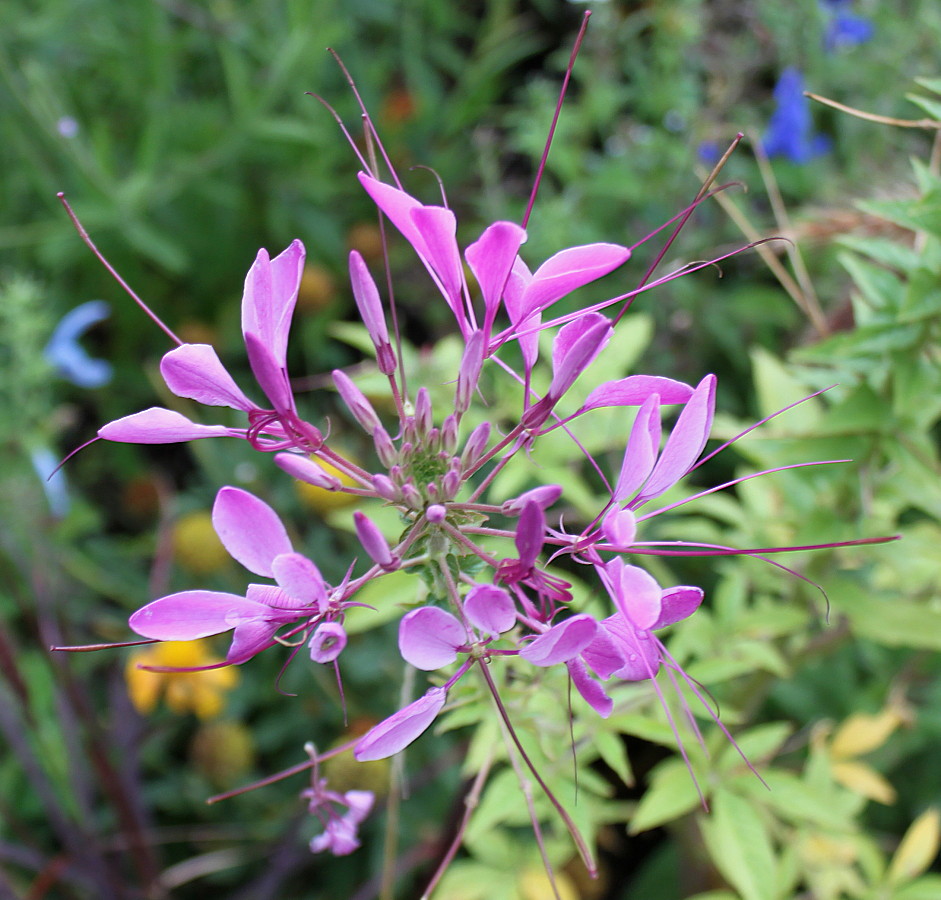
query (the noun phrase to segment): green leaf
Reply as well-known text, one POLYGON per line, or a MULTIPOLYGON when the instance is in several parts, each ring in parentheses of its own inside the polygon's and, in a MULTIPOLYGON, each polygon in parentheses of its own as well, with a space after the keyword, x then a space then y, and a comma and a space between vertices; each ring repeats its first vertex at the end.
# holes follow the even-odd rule
POLYGON ((609 731, 597 731, 592 738, 593 746, 599 756, 617 775, 625 785, 632 785, 634 781, 630 763, 625 746, 620 736, 609 731))
POLYGON ((683 760, 671 759, 661 763, 653 770, 650 787, 643 796, 630 821, 628 830, 630 834, 636 834, 677 819, 697 808, 701 802, 699 793, 683 760))
POLYGON ((941 895, 941 875, 926 875, 909 884, 898 888, 891 895, 891 900, 937 900, 941 895))
POLYGON ((785 722, 778 722, 761 725, 736 735, 737 748, 730 745, 724 749, 717 763, 717 769, 724 771, 743 766, 742 753, 754 766, 773 757, 793 730, 792 724, 785 722))
POLYGON ((774 900, 778 897, 776 872, 777 868, 774 850, 765 823, 757 813, 753 803, 722 789, 714 795, 711 816, 703 818, 701 825, 703 836, 712 860, 723 875, 739 892, 744 900, 774 900))

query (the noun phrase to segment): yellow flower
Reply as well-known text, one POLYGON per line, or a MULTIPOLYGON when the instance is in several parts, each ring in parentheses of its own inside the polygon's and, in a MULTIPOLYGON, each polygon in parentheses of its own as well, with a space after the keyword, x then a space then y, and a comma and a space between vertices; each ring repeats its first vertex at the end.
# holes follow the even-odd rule
POLYGON ((174 558, 183 569, 191 574, 202 575, 216 571, 228 565, 230 558, 214 529, 210 512, 202 510, 189 513, 179 518, 173 526, 172 539, 174 558))
POLYGON ((144 715, 153 711, 161 694, 165 695, 166 704, 174 713, 183 714, 191 711, 203 720, 220 715, 224 705, 224 693, 234 687, 238 680, 238 672, 232 667, 192 672, 152 672, 138 666, 191 668, 221 662, 219 658, 210 653, 206 642, 202 640, 162 642, 139 650, 131 654, 126 665, 125 674, 129 695, 136 709, 144 715))
MULTIPOLYGON (((339 491, 332 491, 299 481, 295 481, 295 487, 303 503, 315 511, 323 515, 333 511, 359 502, 360 497, 339 491)), ((319 458, 315 461, 330 475, 335 476, 344 486, 356 486, 356 482, 348 475, 327 462, 319 458)))

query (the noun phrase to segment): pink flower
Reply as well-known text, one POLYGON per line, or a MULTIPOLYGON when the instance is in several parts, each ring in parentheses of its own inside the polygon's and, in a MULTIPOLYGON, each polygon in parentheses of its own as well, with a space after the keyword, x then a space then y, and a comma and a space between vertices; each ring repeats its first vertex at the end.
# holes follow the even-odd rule
POLYGON ((242 330, 250 366, 271 407, 263 408, 246 396, 236 384, 210 345, 184 343, 165 354, 160 365, 161 373, 169 389, 178 396, 212 406, 228 407, 246 413, 248 428, 200 425, 172 410, 156 407, 115 420, 99 429, 99 436, 107 440, 149 444, 172 443, 216 436, 232 436, 244 438, 261 450, 297 448, 309 453, 323 445, 321 432, 298 417, 286 369, 288 333, 303 270, 305 251, 300 241, 295 240, 286 250, 272 260, 265 249, 261 249, 246 278, 242 304, 242 330))

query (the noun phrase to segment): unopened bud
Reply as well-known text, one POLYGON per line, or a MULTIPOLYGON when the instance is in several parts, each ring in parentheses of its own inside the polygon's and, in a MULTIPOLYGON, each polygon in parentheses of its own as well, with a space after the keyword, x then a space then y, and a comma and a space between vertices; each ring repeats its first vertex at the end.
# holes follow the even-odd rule
POLYGON ((382 474, 376 474, 372 476, 372 484, 378 495, 389 502, 399 502, 402 498, 401 492, 390 478, 382 474))
POLYGON ((316 462, 304 456, 292 453, 283 452, 275 455, 274 462, 285 472, 295 478, 319 488, 331 491, 337 491, 342 485, 340 480, 326 471, 316 462))
POLYGON ((433 524, 439 524, 446 519, 447 511, 446 506, 439 504, 431 504, 426 510, 426 517, 428 521, 433 524))
POLYGON ((332 374, 334 382, 341 397, 347 407, 360 424, 371 435, 381 423, 371 403, 347 375, 341 370, 335 370, 332 374))
POLYGON ((415 412, 414 414, 418 435, 426 435, 433 425, 433 413, 429 393, 426 387, 422 387, 417 391, 415 403, 415 412))
POLYGON ((359 540, 364 549, 374 562, 387 571, 394 571, 398 566, 399 560, 393 556, 386 540, 376 525, 366 516, 358 510, 353 514, 356 533, 359 540))
POLYGON ((373 434, 374 445, 377 455, 383 466, 389 469, 395 466, 399 458, 398 453, 390 436, 386 430, 380 425, 374 429, 373 434))
POLYGON ((443 421, 441 429, 441 445, 443 450, 449 455, 453 454, 457 446, 458 432, 458 423, 457 419, 453 414, 449 414, 443 421))
POLYGON ((467 440, 461 458, 462 467, 467 468, 475 464, 484 453, 489 442, 490 430, 490 426, 489 422, 483 422, 475 428, 467 440))

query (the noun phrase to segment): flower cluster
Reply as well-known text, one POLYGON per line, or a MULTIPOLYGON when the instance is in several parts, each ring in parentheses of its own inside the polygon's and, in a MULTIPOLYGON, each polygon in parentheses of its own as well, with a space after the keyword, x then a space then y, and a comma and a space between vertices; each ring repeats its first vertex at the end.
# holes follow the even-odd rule
MULTIPOLYGON (((244 440, 292 477, 336 496, 373 499, 395 509, 405 527, 393 541, 360 509, 351 514, 361 551, 338 584, 328 584, 315 562, 296 550, 280 517, 265 501, 238 486, 221 487, 212 510, 212 525, 226 551, 259 581, 247 584, 244 594, 195 589, 157 598, 130 616, 130 627, 152 641, 189 641, 231 632, 225 664, 240 665, 273 646, 307 647, 312 662, 332 665, 339 679, 348 638, 344 619, 366 585, 395 571, 414 569, 439 586, 432 601, 403 612, 398 629, 398 651, 405 663, 435 675, 431 687, 349 745, 358 761, 383 759, 401 751, 427 730, 445 707, 454 684, 475 670, 482 676, 509 730, 513 730, 490 670, 503 660, 533 674, 557 666, 596 715, 611 716, 617 683, 653 681, 662 668, 700 694, 657 637, 657 631, 692 616, 704 599, 700 587, 661 584, 634 559, 645 554, 750 552, 732 548, 638 539, 646 521, 677 504, 658 507, 655 502, 700 464, 713 422, 717 379, 709 374, 694 386, 665 376, 637 374, 601 382, 574 403, 571 390, 609 343, 618 320, 646 284, 574 311, 557 312, 560 301, 618 269, 631 257, 631 248, 606 242, 569 247, 532 268, 524 259, 525 228, 510 221, 493 222, 461 252, 455 215, 447 206, 425 203, 366 170, 358 176, 364 191, 413 249, 455 324, 464 348, 446 407, 407 372, 390 297, 384 298, 365 260, 354 250, 348 259, 352 294, 376 356, 371 376, 386 380, 393 414, 380 414, 350 372, 332 372, 336 393, 375 448, 365 464, 344 455, 324 421, 308 422, 300 415, 287 370, 288 336, 304 267, 305 249, 299 240, 274 257, 261 249, 245 280, 240 319, 247 357, 263 401, 242 392, 210 344, 179 343, 162 358, 160 372, 173 395, 209 406, 227 407, 242 418, 237 424, 202 424, 168 408, 153 407, 104 425, 98 436, 111 441, 159 444, 226 437, 244 440), (514 460, 560 429, 583 452, 607 490, 592 520, 567 521, 562 486, 544 483, 512 497, 498 495, 499 474, 514 460), (600 408, 631 411, 620 468, 609 472, 586 452, 577 434, 600 408), (467 414, 495 379, 519 404, 510 425, 467 414), (608 610, 600 617, 579 608, 565 574, 576 565, 592 575, 608 610), (664 412, 676 413, 665 437, 664 412), (551 342, 550 359, 539 360, 551 342)), ((356 831, 373 804, 367 791, 332 792, 317 774, 314 755, 312 786, 304 795, 325 827, 311 848, 345 855, 357 847, 356 831)), ((580 847, 584 846, 560 805, 550 795, 580 847)))

